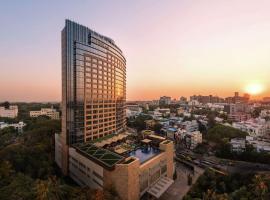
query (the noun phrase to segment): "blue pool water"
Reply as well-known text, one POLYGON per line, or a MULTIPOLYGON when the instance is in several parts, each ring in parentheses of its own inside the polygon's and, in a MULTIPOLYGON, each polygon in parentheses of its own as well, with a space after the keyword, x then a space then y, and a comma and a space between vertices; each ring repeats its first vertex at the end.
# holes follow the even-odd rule
POLYGON ((128 154, 131 156, 137 157, 140 161, 140 163, 142 163, 158 154, 159 154, 160 150, 155 148, 150 147, 146 148, 142 147, 144 148, 140 148, 133 151, 128 154))

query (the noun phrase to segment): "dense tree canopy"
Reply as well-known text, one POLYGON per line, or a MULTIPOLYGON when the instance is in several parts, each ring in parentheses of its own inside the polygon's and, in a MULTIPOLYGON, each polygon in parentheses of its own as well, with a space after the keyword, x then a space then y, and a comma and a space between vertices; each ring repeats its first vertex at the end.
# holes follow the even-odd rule
POLYGON ((54 163, 54 134, 60 132, 61 128, 60 120, 50 120, 41 116, 41 118, 27 119, 27 126, 23 134, 18 134, 15 130, 10 128, 1 130, 0 137, 0 199, 7 200, 13 199, 24 200, 30 200, 34 199, 43 200, 68 200, 70 199, 87 200, 102 199, 113 199, 118 200, 118 196, 111 187, 104 191, 92 190, 88 188, 82 188, 78 186, 70 179, 63 177, 54 163))
POLYGON ((248 135, 247 133, 240 130, 236 129, 232 127, 226 126, 219 124, 217 125, 216 125, 212 128, 208 130, 208 132, 206 136, 206 139, 212 142, 218 143, 222 143, 223 141, 227 139, 228 140, 234 138, 244 138, 248 135))
POLYGON ((151 120, 153 118, 149 115, 147 115, 143 114, 138 116, 134 119, 127 119, 127 124, 129 127, 137 129, 137 131, 141 131, 146 129, 146 125, 145 121, 147 120, 151 120))
POLYGON ((262 200, 266 200, 270 199, 270 176, 268 175, 239 174, 234 174, 226 176, 218 174, 212 171, 207 170, 198 180, 188 193, 184 198, 184 200, 200 199, 207 200, 238 200, 242 199, 249 200, 259 199, 262 200))
POLYGON ((235 160, 239 160, 243 161, 259 163, 270 164, 270 154, 267 152, 257 152, 257 150, 251 145, 246 145, 246 149, 245 150, 240 152, 234 151, 232 151, 231 145, 228 143, 224 143, 219 146, 216 152, 216 156, 223 158, 235 160))

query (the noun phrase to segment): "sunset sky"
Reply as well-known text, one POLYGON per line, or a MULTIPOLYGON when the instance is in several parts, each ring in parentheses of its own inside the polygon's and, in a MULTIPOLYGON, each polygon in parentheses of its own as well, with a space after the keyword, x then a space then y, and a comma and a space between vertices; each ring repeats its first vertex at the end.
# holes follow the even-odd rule
POLYGON ((262 91, 252 98, 257 98, 270 95, 270 0, 206 0, 202 1, 192 0, 100 0, 27 1, 11 1, 5 0, 0 2, 0 101, 61 101, 61 33, 66 18, 73 20, 115 40, 116 44, 123 50, 127 60, 127 100, 136 100, 157 99, 161 96, 167 95, 177 99, 181 96, 189 96, 194 94, 226 96, 230 96, 236 91, 243 93, 258 88, 262 91))

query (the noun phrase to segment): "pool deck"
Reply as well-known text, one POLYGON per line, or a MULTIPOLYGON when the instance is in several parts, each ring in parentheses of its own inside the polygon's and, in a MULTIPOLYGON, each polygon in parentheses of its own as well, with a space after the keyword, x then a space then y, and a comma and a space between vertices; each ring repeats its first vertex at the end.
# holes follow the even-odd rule
POLYGON ((138 158, 139 159, 141 164, 147 161, 161 153, 162 152, 158 149, 155 149, 151 147, 147 147, 149 148, 147 150, 142 147, 140 148, 139 148, 135 150, 130 152, 129 155, 129 156, 133 156, 138 158))

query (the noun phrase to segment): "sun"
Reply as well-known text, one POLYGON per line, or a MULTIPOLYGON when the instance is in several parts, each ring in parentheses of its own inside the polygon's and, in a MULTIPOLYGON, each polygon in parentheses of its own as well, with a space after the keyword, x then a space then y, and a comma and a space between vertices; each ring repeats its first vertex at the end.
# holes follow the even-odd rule
POLYGON ((264 88, 262 84, 256 83, 252 83, 246 86, 246 92, 247 92, 252 95, 257 95, 263 92, 264 88))

